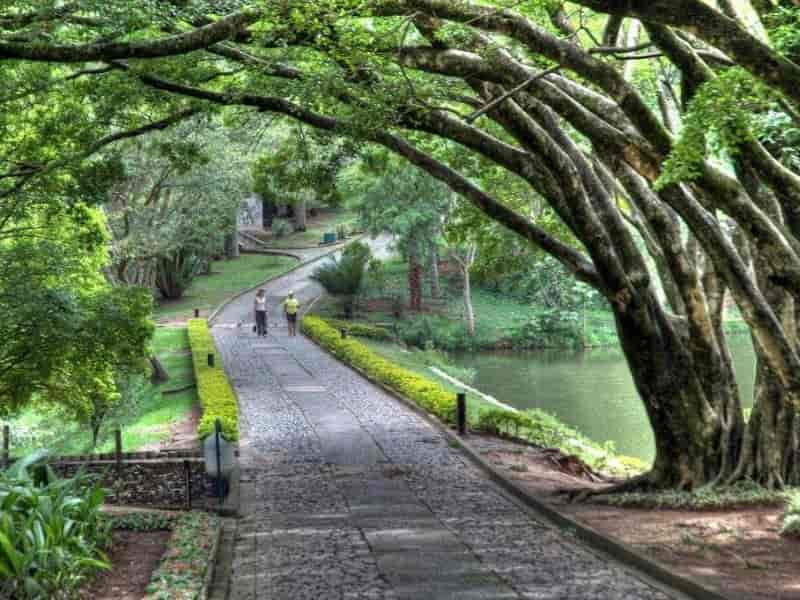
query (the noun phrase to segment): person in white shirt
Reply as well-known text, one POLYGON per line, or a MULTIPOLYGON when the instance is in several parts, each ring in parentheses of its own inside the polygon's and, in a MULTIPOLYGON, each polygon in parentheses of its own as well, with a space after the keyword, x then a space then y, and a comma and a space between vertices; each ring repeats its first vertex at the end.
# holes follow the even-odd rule
POLYGON ((256 295, 254 305, 255 314, 256 330, 258 336, 267 336, 267 311, 265 289, 259 289, 256 295))

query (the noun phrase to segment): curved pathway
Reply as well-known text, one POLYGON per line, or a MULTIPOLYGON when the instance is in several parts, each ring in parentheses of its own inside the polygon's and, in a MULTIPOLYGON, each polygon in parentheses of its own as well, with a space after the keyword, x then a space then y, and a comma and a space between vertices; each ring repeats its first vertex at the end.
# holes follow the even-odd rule
POLYGON ((288 339, 283 321, 278 328, 279 301, 290 287, 306 303, 322 291, 308 276, 316 266, 308 266, 265 286, 273 308, 268 338, 258 338, 250 331, 252 295, 248 295, 226 307, 212 330, 240 403, 242 436, 242 519, 238 520, 228 598, 235 600, 322 600, 397 599, 662 600, 679 597, 658 590, 606 557, 599 556, 540 520, 502 491, 422 418, 300 336, 288 339))

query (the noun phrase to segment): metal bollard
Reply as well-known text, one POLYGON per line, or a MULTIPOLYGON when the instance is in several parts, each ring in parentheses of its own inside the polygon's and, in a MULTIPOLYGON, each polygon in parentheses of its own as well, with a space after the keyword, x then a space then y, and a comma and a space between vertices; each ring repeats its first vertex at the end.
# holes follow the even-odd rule
POLYGON ((191 511, 192 505, 192 492, 191 469, 191 464, 189 460, 185 459, 183 462, 184 468, 185 489, 186 497, 186 509, 191 511))
POLYGON ((215 365, 215 358, 213 353, 209 353, 207 358, 208 364, 208 366, 213 368, 215 365))
POLYGON ((195 318, 199 318, 200 314, 200 310, 197 308, 195 308, 194 311, 194 316, 195 318))
POLYGON ((3 465, 7 468, 10 464, 10 426, 7 424, 3 426, 3 465))
POLYGON ((466 434, 466 424, 467 420, 466 405, 466 392, 459 392, 457 395, 457 426, 458 434, 462 436, 466 434))
POLYGON ((340 331, 342 340, 343 339, 346 339, 348 335, 347 333, 347 329, 346 328, 342 328, 340 331))

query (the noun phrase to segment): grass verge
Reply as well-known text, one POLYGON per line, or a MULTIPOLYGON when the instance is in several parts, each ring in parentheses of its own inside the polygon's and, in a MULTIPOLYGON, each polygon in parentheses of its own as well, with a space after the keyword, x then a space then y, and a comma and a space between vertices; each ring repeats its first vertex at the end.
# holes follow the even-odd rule
POLYGON ((287 256, 242 255, 238 259, 214 262, 212 274, 197 276, 181 299, 173 301, 160 301, 153 314, 157 320, 173 320, 186 319, 192 316, 195 308, 205 311, 213 309, 234 294, 257 285, 261 282, 284 273, 298 264, 296 260, 287 256))

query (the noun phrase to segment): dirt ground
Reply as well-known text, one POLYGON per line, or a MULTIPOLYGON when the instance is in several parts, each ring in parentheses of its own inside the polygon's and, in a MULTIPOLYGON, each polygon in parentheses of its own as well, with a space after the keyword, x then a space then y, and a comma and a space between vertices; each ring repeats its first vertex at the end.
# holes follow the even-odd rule
POLYGON ((664 565, 676 573, 690 577, 718 591, 726 597, 739 600, 800 600, 800 541, 785 539, 778 535, 782 506, 745 507, 733 510, 701 511, 619 508, 588 502, 569 502, 565 495, 556 493, 559 489, 602 488, 604 484, 562 471, 557 465, 551 452, 476 435, 474 444, 484 457, 513 479, 562 512, 603 534, 615 538, 664 565))
POLYGON ((86 600, 140 600, 144 595, 152 573, 158 566, 165 551, 167 541, 171 533, 167 531, 145 532, 115 531, 109 558, 112 563, 112 570, 101 574, 82 592, 81 597, 86 600))
POLYGON ((170 430, 169 438, 143 446, 140 450, 141 451, 185 450, 198 448, 199 440, 197 433, 197 429, 202 413, 201 409, 196 403, 187 419, 173 423, 169 426, 170 430))

